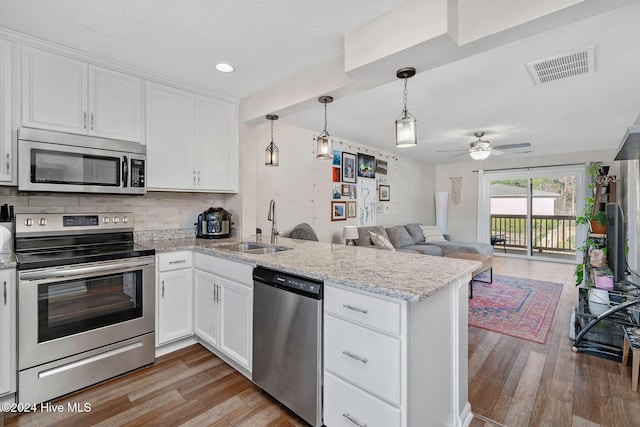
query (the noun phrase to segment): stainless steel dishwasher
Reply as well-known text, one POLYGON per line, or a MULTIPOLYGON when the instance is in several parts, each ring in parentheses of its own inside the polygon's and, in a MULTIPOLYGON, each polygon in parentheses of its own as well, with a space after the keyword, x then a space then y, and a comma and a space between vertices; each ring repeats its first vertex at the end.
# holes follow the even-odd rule
POLYGON ((254 383, 313 426, 322 426, 322 348, 323 282, 264 268, 258 266, 254 271, 253 358, 252 379, 254 383))

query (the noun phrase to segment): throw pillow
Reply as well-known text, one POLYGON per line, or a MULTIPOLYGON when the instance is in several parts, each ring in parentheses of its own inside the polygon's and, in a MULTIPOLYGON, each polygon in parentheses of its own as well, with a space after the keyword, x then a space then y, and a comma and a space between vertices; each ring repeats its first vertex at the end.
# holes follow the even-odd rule
POLYGON ((387 228, 386 229, 388 239, 394 247, 398 249, 414 245, 414 241, 404 226, 401 225, 387 228))
POLYGON ((395 251, 395 249, 389 240, 383 236, 380 235, 369 231, 370 239, 374 246, 383 247, 389 250, 394 251, 395 251))
POLYGON ((417 223, 411 223, 404 226, 412 238, 415 244, 420 243, 425 242, 425 238, 423 232, 421 228, 421 224, 417 223))
POLYGON ((425 238, 425 242, 439 242, 446 241, 442 233, 437 226, 421 226, 425 238))

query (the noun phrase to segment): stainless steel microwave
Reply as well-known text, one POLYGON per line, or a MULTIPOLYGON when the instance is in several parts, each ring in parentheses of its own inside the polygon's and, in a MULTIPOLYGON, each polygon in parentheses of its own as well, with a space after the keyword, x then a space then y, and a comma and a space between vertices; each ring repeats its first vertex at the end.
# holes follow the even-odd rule
POLYGON ((46 192, 66 192, 124 194, 129 195, 144 194, 146 190, 146 146, 131 142, 29 128, 19 128, 18 133, 18 190, 23 191, 46 192))

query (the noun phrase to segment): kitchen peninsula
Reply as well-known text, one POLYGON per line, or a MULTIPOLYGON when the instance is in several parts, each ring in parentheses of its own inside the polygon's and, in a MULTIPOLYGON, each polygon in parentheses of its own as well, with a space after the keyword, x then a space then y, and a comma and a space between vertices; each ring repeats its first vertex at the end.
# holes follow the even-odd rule
POLYGON ((467 336, 467 293, 471 272, 479 266, 478 262, 301 240, 281 239, 277 244, 291 249, 275 253, 253 254, 222 249, 226 245, 237 242, 233 239, 210 240, 194 239, 145 240, 138 243, 155 248, 159 255, 179 251, 210 255, 251 266, 257 265, 324 281, 325 285, 324 316, 324 423, 328 426, 335 425, 343 418, 367 421, 367 425, 403 426, 428 425, 467 426, 472 418, 468 397, 467 336), (343 345, 360 346, 359 351, 370 351, 362 363, 345 358, 343 354, 349 353, 343 345), (352 310, 353 306, 368 308, 359 312, 352 310))

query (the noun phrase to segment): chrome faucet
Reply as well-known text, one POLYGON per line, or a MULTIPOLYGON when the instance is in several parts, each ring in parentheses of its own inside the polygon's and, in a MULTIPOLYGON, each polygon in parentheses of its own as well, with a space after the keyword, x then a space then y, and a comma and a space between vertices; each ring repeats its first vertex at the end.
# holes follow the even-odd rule
POLYGON ((276 244, 277 242, 277 237, 280 233, 277 229, 276 214, 276 210, 275 201, 273 198, 270 202, 270 204, 268 216, 268 221, 272 221, 271 234, 271 244, 276 244))

